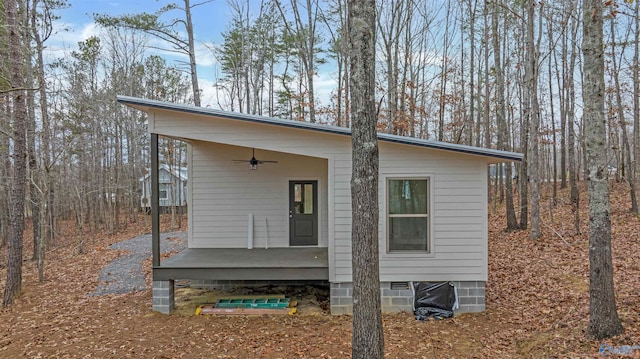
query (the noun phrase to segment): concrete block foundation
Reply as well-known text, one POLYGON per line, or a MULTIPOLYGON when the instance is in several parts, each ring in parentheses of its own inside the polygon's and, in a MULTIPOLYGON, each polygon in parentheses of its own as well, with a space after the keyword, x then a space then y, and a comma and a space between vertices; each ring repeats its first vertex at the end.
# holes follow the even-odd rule
MULTIPOLYGON (((392 283, 390 282, 381 282, 381 303, 383 312, 412 312, 413 308, 413 293, 411 289, 411 282, 392 283)), ((456 314, 471 312, 481 312, 485 310, 485 281, 452 281, 451 283, 456 287, 458 295, 459 307, 453 312, 456 314)), ((330 290, 330 299, 331 313, 335 315, 346 314, 351 314, 353 309, 352 293, 353 287, 351 282, 345 283, 331 283, 330 290)))
MULTIPOLYGON (((330 292, 330 306, 332 315, 351 314, 353 309, 353 286, 351 282, 337 283, 328 283, 324 281, 240 281, 218 280, 192 280, 190 286, 194 288, 209 289, 230 289, 240 287, 252 287, 270 285, 274 286, 283 285, 328 285, 330 292)), ((381 282, 381 299, 382 311, 387 313, 400 312, 413 312, 413 292, 411 288, 411 282, 381 282)), ((457 290, 459 306, 453 313, 458 314, 472 312, 481 312, 485 310, 485 281, 451 281, 457 290)), ((161 313, 168 314, 174 310, 174 281, 153 281, 153 310, 161 313)))
POLYGON ((153 281, 152 294, 152 310, 165 314, 170 314, 174 310, 175 306, 174 284, 174 280, 169 280, 165 281, 153 281))

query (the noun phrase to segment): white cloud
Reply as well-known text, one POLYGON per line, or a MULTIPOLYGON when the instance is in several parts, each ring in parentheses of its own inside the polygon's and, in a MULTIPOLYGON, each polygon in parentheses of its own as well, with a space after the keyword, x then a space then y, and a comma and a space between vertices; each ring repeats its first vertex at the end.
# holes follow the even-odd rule
POLYGON ((214 44, 210 42, 202 42, 195 45, 196 57, 196 61, 199 66, 210 67, 216 66, 217 62, 212 52, 214 44))
POLYGON ((80 33, 80 40, 77 41, 84 41, 93 36, 99 36, 99 28, 98 28, 96 23, 94 22, 90 22, 92 23, 85 24, 80 33))
MULTIPOLYGON (((208 78, 199 77, 198 80, 199 86, 202 92, 201 97, 201 103, 203 107, 207 107, 216 109, 220 109, 218 102, 218 92, 217 94, 218 89, 214 85, 216 84, 208 78)), ((221 105, 224 107, 224 104, 221 105)))
POLYGON ((331 100, 332 91, 336 90, 338 83, 336 78, 332 77, 329 72, 320 72, 315 76, 314 83, 314 88, 315 96, 321 105, 326 105, 330 104, 331 100))
POLYGON ((63 47, 77 46, 77 43, 85 40, 92 36, 99 36, 99 29, 95 22, 91 22, 77 25, 58 20, 53 22, 53 33, 48 41, 50 46, 61 45, 66 45, 63 47))
POLYGON ((93 36, 99 36, 99 32, 100 30, 94 22, 85 23, 78 26, 64 21, 57 20, 52 23, 53 29, 52 34, 45 43, 45 49, 42 55, 47 59, 52 61, 58 58, 66 56, 72 51, 77 50, 79 42, 83 41, 93 36))

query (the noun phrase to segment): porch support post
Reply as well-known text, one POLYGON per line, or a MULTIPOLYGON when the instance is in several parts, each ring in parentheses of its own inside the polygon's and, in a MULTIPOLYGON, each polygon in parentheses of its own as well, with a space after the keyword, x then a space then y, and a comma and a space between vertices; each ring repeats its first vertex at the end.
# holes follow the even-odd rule
POLYGON ((158 134, 152 133, 151 136, 151 206, 152 228, 152 264, 154 267, 160 265, 160 229, 159 222, 160 224, 159 211, 159 170, 158 147, 158 134))
POLYGON ((152 310, 158 312, 165 314, 169 314, 173 311, 175 306, 174 285, 174 280, 169 280, 157 281, 153 280, 152 299, 152 310))

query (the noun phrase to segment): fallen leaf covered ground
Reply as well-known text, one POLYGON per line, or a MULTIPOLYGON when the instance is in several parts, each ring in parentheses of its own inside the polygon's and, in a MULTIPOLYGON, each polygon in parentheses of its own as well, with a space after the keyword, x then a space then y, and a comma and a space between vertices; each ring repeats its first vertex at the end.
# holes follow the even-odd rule
MULTIPOLYGON (((182 312, 168 316, 151 312, 151 290, 118 295, 88 296, 96 287, 100 270, 112 260, 123 253, 109 249, 109 245, 148 231, 148 221, 140 220, 118 235, 99 233, 86 234, 85 253, 78 255, 75 231, 71 223, 63 224, 57 242, 48 253, 44 283, 38 284, 36 270, 29 253, 25 254, 23 292, 14 305, 0 311, 0 358, 36 357, 132 358, 350 358, 351 317, 321 314, 286 316, 196 316, 182 312)), ((618 312, 625 328, 624 334, 605 341, 590 340, 584 336, 589 314, 588 249, 588 225, 586 193, 582 193, 582 234, 575 233, 566 192, 562 190, 551 221, 548 198, 543 199, 543 237, 535 241, 528 239, 528 231, 504 232, 505 220, 499 205, 489 218, 489 279, 487 283, 487 310, 482 313, 460 315, 450 320, 418 322, 408 313, 384 315, 385 344, 386 357, 393 358, 567 358, 601 357, 598 349, 640 345, 640 218, 630 215, 628 195, 624 184, 612 184, 612 212, 613 252, 618 312)), ((0 268, 0 288, 4 288, 6 269, 0 268)), ((640 357, 640 349, 636 349, 627 357, 640 357)), ((27 232, 25 250, 31 246, 27 232)))

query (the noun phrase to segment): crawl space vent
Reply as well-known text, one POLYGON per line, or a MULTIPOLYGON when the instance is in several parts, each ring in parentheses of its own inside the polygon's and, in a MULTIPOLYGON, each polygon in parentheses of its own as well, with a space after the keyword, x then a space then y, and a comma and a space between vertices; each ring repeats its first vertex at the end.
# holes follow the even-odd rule
POLYGON ((405 290, 410 288, 408 282, 391 282, 391 289, 394 290, 405 290))

